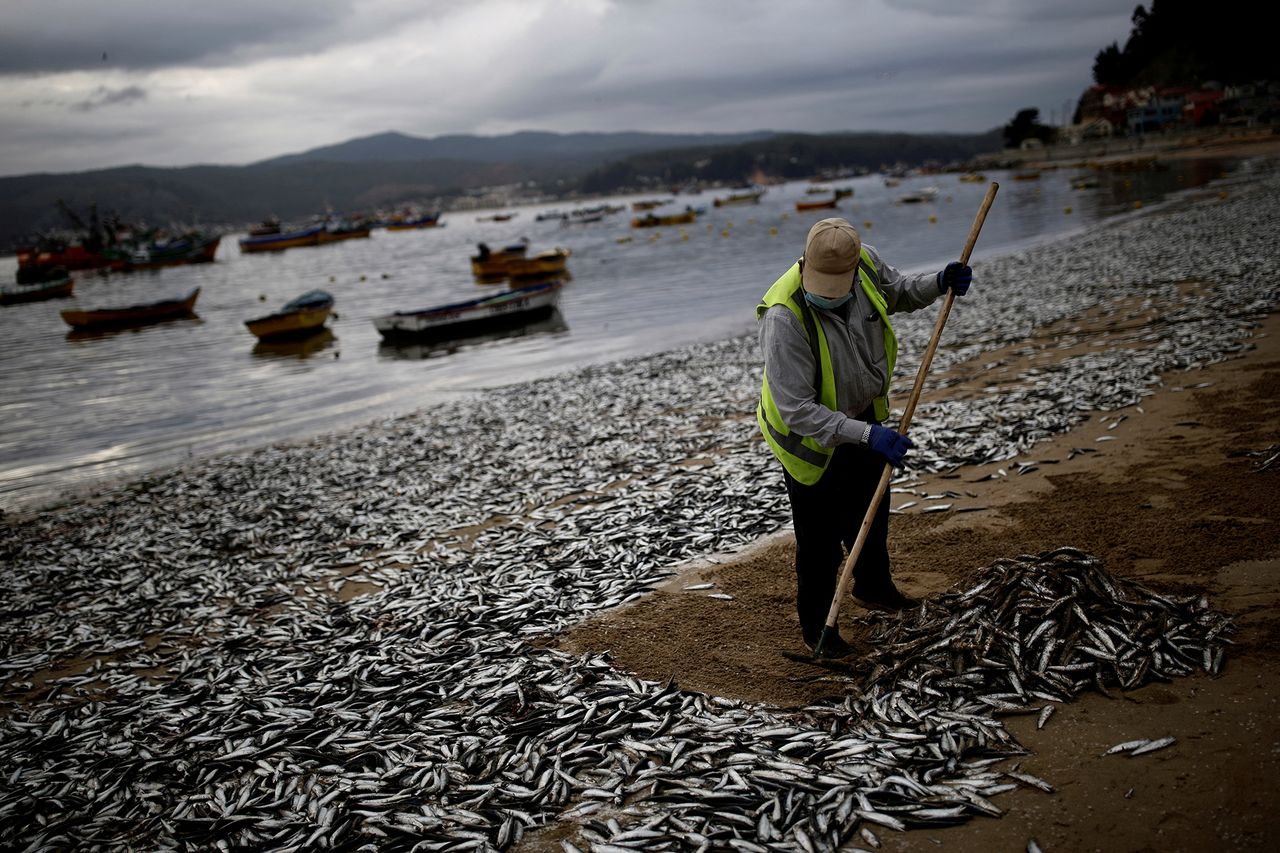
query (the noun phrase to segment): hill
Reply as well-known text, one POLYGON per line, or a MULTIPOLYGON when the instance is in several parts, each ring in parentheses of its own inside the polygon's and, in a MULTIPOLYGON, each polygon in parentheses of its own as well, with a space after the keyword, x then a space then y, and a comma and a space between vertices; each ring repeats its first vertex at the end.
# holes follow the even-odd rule
POLYGON ((994 134, 965 136, 888 134, 779 135, 767 130, 740 134, 554 133, 524 132, 495 137, 449 136, 426 139, 389 132, 243 166, 146 167, 141 165, 68 174, 39 174, 0 178, 0 247, 14 248, 39 233, 68 227, 56 205, 62 198, 72 210, 87 212, 92 205, 127 222, 201 224, 230 230, 272 215, 295 221, 325 210, 366 211, 417 202, 449 206, 449 200, 480 188, 524 184, 527 191, 540 195, 601 194, 695 180, 730 183, 768 177, 797 178, 836 168, 878 168, 884 164, 963 160, 1000 146, 994 134))

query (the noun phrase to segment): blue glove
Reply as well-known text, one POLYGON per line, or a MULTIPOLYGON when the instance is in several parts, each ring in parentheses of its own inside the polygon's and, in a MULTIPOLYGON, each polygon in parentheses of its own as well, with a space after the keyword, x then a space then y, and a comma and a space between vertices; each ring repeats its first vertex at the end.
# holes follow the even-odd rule
POLYGON ((966 294, 972 282, 972 269, 967 265, 958 261, 949 263, 937 276, 940 293, 950 290, 958 297, 966 294))
POLYGON ((870 448, 881 455, 894 467, 901 467, 905 456, 910 448, 914 446, 912 441, 907 437, 889 428, 873 424, 868 442, 870 448))

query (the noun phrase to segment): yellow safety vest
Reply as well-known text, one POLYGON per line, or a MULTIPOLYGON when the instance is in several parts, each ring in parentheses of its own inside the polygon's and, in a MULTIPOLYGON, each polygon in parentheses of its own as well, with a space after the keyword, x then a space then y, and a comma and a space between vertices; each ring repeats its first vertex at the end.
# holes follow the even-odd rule
MULTIPOLYGON (((799 261, 770 287, 756 311, 758 321, 771 306, 786 305, 801 323, 814 356, 816 401, 833 411, 837 411, 837 394, 828 345, 823 328, 804 296, 799 261)), ((793 478, 805 485, 815 484, 822 476, 834 451, 818 443, 814 438, 791 433, 772 399, 766 370, 757 411, 757 423, 769 447, 793 478)), ((879 314, 883 323, 887 371, 884 389, 873 401, 875 416, 881 422, 887 419, 889 412, 888 392, 897 352, 896 336, 888 317, 887 303, 877 287, 879 275, 865 246, 861 251, 858 281, 879 314)))

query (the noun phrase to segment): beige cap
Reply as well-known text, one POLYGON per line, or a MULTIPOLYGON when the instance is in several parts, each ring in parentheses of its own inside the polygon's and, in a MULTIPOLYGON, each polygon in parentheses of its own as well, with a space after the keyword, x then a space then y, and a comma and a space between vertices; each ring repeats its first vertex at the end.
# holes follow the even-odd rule
POLYGON ((817 296, 828 298, 838 298, 850 292, 859 260, 861 248, 860 236, 852 224, 841 218, 829 218, 818 221, 810 230, 805 245, 802 272, 802 283, 805 290, 817 296))

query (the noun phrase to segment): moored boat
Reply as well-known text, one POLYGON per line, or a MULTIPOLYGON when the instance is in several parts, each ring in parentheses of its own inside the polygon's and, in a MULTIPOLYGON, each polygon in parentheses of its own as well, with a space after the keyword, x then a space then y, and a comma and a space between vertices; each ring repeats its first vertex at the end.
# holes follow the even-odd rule
POLYGON ((324 244, 348 240, 369 238, 371 234, 371 228, 366 225, 342 224, 332 224, 322 229, 319 235, 319 243, 324 244))
POLYGON ((220 243, 220 236, 194 232, 190 232, 179 237, 161 240, 152 239, 139 242, 131 246, 112 249, 105 252, 114 271, 125 271, 155 269, 171 266, 212 262, 220 243))
POLYGON ((674 199, 650 199, 648 200, 639 200, 632 203, 630 208, 635 212, 640 212, 649 211, 670 203, 674 199))
POLYGON ((692 223, 696 221, 698 213, 695 209, 687 208, 684 212, 661 216, 656 215, 651 212, 642 217, 633 218, 630 225, 635 228, 678 225, 692 223))
POLYGON ((972 183, 981 183, 987 181, 984 174, 970 172, 972 173, 965 173, 960 175, 958 180, 961 182, 972 183))
POLYGON ((764 190, 741 193, 733 193, 726 197, 716 197, 713 202, 715 207, 743 204, 754 204, 759 203, 760 198, 765 194, 764 190))
POLYGON ((896 200, 900 203, 907 204, 933 202, 939 190, 935 187, 925 187, 902 195, 896 200))
POLYGON ((44 281, 30 282, 19 282, 0 288, 0 304, 16 304, 72 296, 74 281, 64 270, 60 275, 44 281))
POLYGON ((403 231, 439 227, 440 211, 415 216, 411 215, 403 215, 399 217, 393 217, 384 224, 387 231, 403 231))
POLYGON ((833 196, 832 198, 815 201, 796 201, 795 208, 797 212, 802 212, 811 210, 837 208, 837 199, 833 196))
POLYGON ((490 296, 415 311, 401 312, 374 318, 373 323, 383 338, 390 342, 432 339, 440 340, 477 334, 486 330, 515 327, 546 318, 555 308, 563 283, 560 279, 530 285, 490 296))
POLYGON ((289 248, 319 245, 324 227, 319 225, 296 230, 243 238, 238 241, 242 253, 281 251, 289 248))
POLYGON ((322 290, 312 290, 285 304, 280 311, 254 320, 245 321, 246 328, 260 340, 265 341, 304 337, 321 331, 332 310, 334 299, 330 294, 322 290))
POLYGON ((498 251, 493 251, 484 243, 478 243, 478 253, 470 258, 473 275, 483 281, 499 281, 506 278, 509 261, 526 257, 528 242, 522 242, 509 245, 498 251))
POLYGON ((844 187, 834 189, 834 196, 837 201, 843 198, 852 197, 854 194, 854 189, 851 187, 844 187))
POLYGON ((118 308, 109 308, 86 310, 64 310, 60 312, 64 321, 76 330, 86 330, 144 325, 191 315, 200 291, 198 287, 182 299, 173 299, 118 308))
POLYGON ((1012 177, 1016 181, 1022 181, 1039 180, 1041 176, 1039 171, 1026 171, 1022 172, 1015 172, 1012 177))

